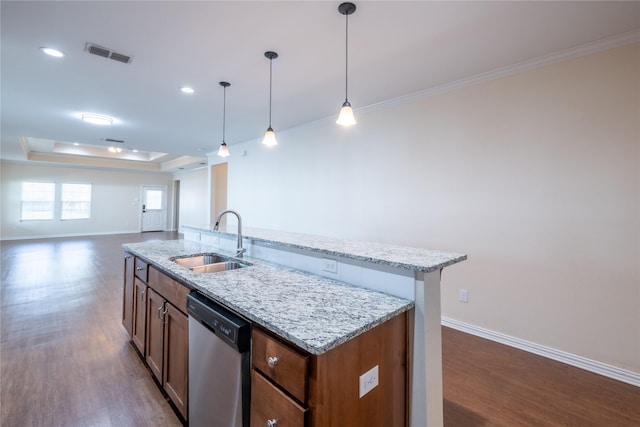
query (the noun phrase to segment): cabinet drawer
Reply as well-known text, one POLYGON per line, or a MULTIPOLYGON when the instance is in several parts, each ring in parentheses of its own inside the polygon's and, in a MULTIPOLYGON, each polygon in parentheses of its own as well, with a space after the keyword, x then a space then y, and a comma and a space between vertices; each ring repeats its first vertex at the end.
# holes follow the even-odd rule
POLYGON ((251 406, 250 421, 251 427, 267 427, 270 420, 275 420, 277 427, 304 427, 307 410, 303 408, 263 377, 259 372, 252 370, 251 390, 251 406))
POLYGON ((135 275, 140 279, 145 282, 147 282, 148 278, 148 264, 144 261, 139 258, 135 257, 135 275))
POLYGON ((182 313, 187 313, 187 307, 186 296, 190 291, 188 287, 169 277, 152 266, 150 266, 148 274, 148 285, 179 309, 182 313))
POLYGON ((308 357, 285 344, 254 328, 252 339, 252 359, 254 367, 279 385, 301 402, 306 402, 308 357))

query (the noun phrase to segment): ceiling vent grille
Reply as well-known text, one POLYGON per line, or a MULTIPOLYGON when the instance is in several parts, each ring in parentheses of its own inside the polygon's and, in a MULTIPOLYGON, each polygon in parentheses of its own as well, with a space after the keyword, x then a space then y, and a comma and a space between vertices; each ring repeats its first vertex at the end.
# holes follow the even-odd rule
POLYGON ((126 64, 130 63, 132 59, 131 56, 126 55, 112 51, 104 47, 96 45, 92 43, 87 42, 85 46, 85 51, 91 54, 111 59, 118 62, 126 63, 126 64))
POLYGON ((103 139, 107 142, 122 143, 126 142, 123 140, 108 138, 103 139))

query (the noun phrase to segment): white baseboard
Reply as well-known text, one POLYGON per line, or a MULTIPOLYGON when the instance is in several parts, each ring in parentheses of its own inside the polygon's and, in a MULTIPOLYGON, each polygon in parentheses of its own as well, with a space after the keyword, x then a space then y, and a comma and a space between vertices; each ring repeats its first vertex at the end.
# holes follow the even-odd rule
POLYGON ((548 347, 470 324, 446 317, 441 317, 441 324, 445 326, 516 348, 551 359, 598 374, 629 384, 640 387, 640 373, 627 370, 552 348, 548 347))
POLYGON ((128 234, 133 234, 140 233, 139 229, 135 230, 128 230, 110 231, 98 232, 76 233, 55 234, 41 235, 11 236, 13 237, 0 237, 0 241, 23 240, 46 239, 52 238, 83 237, 100 236, 105 235, 128 234))

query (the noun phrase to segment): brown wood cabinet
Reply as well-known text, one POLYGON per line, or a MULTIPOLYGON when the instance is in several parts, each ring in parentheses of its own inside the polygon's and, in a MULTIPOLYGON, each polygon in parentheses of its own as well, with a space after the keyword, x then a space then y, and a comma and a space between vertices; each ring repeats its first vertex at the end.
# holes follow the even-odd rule
POLYGON ((163 368, 164 376, 164 388, 167 393, 184 418, 188 418, 188 356, 188 317, 171 304, 167 303, 167 310, 165 316, 165 338, 163 368))
POLYGON ((363 426, 370 427, 405 427, 408 420, 406 408, 408 399, 407 383, 407 313, 402 313, 373 329, 321 355, 312 355, 254 326, 252 340, 252 367, 251 427, 263 427, 269 425, 299 427, 363 426), (378 385, 362 396, 360 392, 360 376, 378 366, 378 385))
POLYGON ((145 349, 147 298, 147 284, 137 277, 134 278, 133 319, 132 332, 131 337, 134 344, 138 349, 144 358, 146 353, 145 349))
POLYGON ((153 266, 125 251, 124 269, 123 325, 148 366, 159 383, 184 419, 188 420, 188 318, 186 314, 186 295, 190 292, 186 286, 162 273, 153 266))
MULTIPOLYGON (((147 307, 147 288, 148 264, 138 257, 134 257, 133 263, 134 267, 133 276, 133 285, 132 326, 131 337, 133 342, 143 356, 143 358, 146 354, 146 325, 147 321, 146 317, 147 307)), ((126 265, 127 259, 125 259, 125 273, 126 271, 126 265)))
POLYGON ((162 384, 163 380, 162 372, 163 368, 164 340, 164 313, 166 300, 151 288, 148 291, 147 311, 146 316, 147 320, 146 331, 146 355, 145 359, 147 364, 158 381, 162 384))
POLYGON ((124 269, 123 294, 122 323, 129 336, 132 336, 133 328, 133 312, 134 290, 134 257, 131 253, 125 252, 124 255, 124 269))
POLYGON ((147 282, 148 276, 149 264, 148 264, 143 260, 137 257, 135 257, 135 276, 136 276, 142 280, 142 281, 147 282))
POLYGON ((184 310, 186 306, 186 299, 189 289, 150 266, 148 277, 148 285, 146 341, 146 362, 154 375, 185 420, 188 418, 188 317, 179 307, 184 310))

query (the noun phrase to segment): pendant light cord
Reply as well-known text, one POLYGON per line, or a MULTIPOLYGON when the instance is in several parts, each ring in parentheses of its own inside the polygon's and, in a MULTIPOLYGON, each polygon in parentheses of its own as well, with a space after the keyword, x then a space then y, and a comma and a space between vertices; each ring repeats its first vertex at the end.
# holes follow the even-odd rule
POLYGON ((269 128, 271 128, 271 120, 272 98, 272 58, 270 58, 270 83, 269 88, 270 86, 269 107, 269 128))
POLYGON ((345 14, 345 101, 348 101, 348 18, 349 14, 345 14))
POLYGON ((226 113, 226 86, 223 86, 223 138, 222 142, 225 143, 225 133, 226 113))

